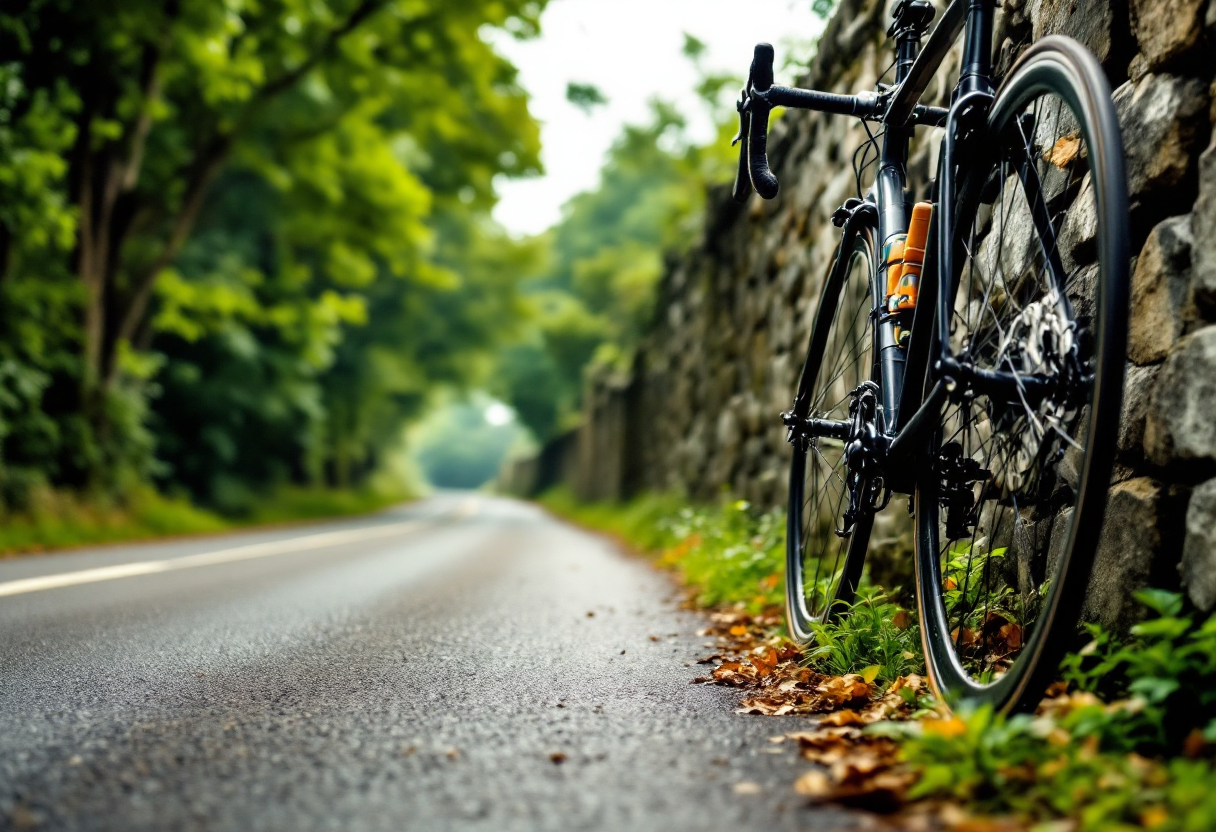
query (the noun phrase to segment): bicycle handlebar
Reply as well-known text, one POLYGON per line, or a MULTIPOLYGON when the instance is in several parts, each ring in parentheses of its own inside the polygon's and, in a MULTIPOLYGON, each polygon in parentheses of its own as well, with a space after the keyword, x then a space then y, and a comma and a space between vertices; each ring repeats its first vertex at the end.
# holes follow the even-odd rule
MULTIPOLYGON (((855 95, 846 95, 773 85, 774 49, 769 43, 756 44, 747 82, 737 105, 740 121, 739 132, 734 141, 741 144, 739 162, 733 193, 735 201, 746 202, 753 189, 765 199, 773 199, 779 191, 779 184, 769 165, 766 154, 768 120, 772 107, 779 106, 853 116, 865 119, 885 121, 888 114, 886 94, 868 92, 855 95)), ((942 108, 916 105, 906 120, 907 125, 944 123, 949 110, 942 108)))
POLYGON ((739 163, 733 196, 738 201, 745 202, 753 188, 765 199, 772 199, 778 194, 779 185, 768 164, 766 152, 768 120, 772 105, 763 97, 773 86, 773 66, 775 51, 769 43, 756 44, 746 86, 738 104, 740 127, 736 140, 741 142, 739 163))

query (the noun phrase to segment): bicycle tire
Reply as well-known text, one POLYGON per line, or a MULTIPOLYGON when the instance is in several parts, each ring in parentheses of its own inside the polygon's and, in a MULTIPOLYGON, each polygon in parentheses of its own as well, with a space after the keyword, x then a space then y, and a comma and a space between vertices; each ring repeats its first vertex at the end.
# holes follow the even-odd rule
MULTIPOLYGON (((790 639, 803 646, 816 640, 813 625, 829 621, 844 613, 854 597, 863 566, 873 522, 873 513, 863 512, 846 539, 837 539, 826 524, 840 521, 843 501, 848 501, 848 489, 841 480, 841 490, 831 494, 835 506, 820 503, 829 485, 817 485, 819 473, 844 470, 843 442, 837 451, 832 440, 816 439, 803 446, 795 442, 790 471, 786 545, 786 618, 790 639), (808 582, 807 547, 822 544, 814 578, 808 582), (828 555, 827 546, 835 538, 838 542, 826 585, 819 573, 828 555)), ((874 230, 868 226, 858 230, 848 251, 838 250, 837 257, 848 256, 851 262, 838 274, 834 263, 822 291, 793 411, 801 417, 847 419, 848 394, 864 380, 877 380, 877 344, 872 315, 875 280, 874 230), (824 373, 825 357, 829 357, 830 368, 824 373), (861 339, 851 347, 846 347, 846 341, 861 339)))
MULTIPOLYGON (((950 293, 952 353, 957 343, 972 356, 993 355, 994 365, 1026 368, 1037 350, 1042 366, 1067 367, 1065 344, 1071 344, 1079 381, 1073 394, 1054 392, 1037 407, 1053 414, 1040 420, 1019 387, 1020 405, 979 397, 947 407, 928 447, 933 475, 918 477, 914 504, 918 608, 928 676, 934 692, 950 706, 987 705, 1003 713, 1033 709, 1057 673, 1060 659, 1074 641, 1105 513, 1121 407, 1128 318, 1128 201, 1121 142, 1109 86, 1097 60, 1073 40, 1052 36, 1033 45, 1010 72, 993 102, 980 145, 990 149, 988 161, 959 172, 955 270, 940 290, 950 293), (1069 217, 1083 198, 1093 201, 1092 242, 1067 248, 1082 237, 1069 217), (972 508, 959 489, 966 481, 966 459, 980 463, 987 478, 971 487, 972 508), (1037 245, 1017 243, 1018 215, 1027 216, 1037 245), (1005 264, 1006 242, 1012 257, 1042 257, 1042 276, 1023 261, 1005 264), (950 546, 966 528, 972 518, 977 525, 965 546, 950 546), (979 593, 967 595, 970 585, 989 588, 980 616, 979 593), (1042 302, 1029 299, 1031 290, 1057 286, 1055 297, 1045 290, 1042 302), (1045 330, 1035 330, 1028 322, 1042 313, 1045 330), (1057 111, 1039 102, 1050 98, 1061 102, 1057 111), (1014 316, 1002 329, 997 315, 1014 316), (978 285, 990 283, 976 302, 978 285), (1019 165, 1011 174, 1006 155, 1019 165), (987 305, 993 322, 984 324, 987 305)), ((1048 377, 1063 391, 1066 368, 1048 377)))

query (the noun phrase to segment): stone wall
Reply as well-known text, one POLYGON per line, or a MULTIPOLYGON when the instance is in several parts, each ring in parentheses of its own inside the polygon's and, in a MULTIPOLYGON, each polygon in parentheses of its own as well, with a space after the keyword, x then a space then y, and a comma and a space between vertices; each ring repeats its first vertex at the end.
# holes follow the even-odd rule
MULTIPOLYGON (((1125 625, 1134 608, 1129 590, 1138 585, 1177 586, 1181 578, 1194 601, 1208 608, 1216 601, 1216 143, 1211 144, 1216 44, 1216 0, 1004 0, 997 20, 997 67, 1008 68, 1030 41, 1056 31, 1078 38, 1098 56, 1112 84, 1123 133, 1132 201, 1133 307, 1123 424, 1116 453, 1116 481, 1090 598, 1090 615, 1112 625, 1125 625)), ((855 120, 788 111, 774 127, 769 152, 782 186, 778 199, 736 205, 725 188, 711 194, 703 240, 662 280, 657 318, 630 374, 592 377, 577 448, 568 443, 570 482, 583 497, 620 498, 645 489, 680 489, 695 498, 712 498, 725 489, 763 506, 783 503, 788 452, 778 414, 790 405, 821 284, 839 234, 828 217, 856 189, 850 157, 866 137, 855 120)), ((890 61, 883 0, 843 0, 820 42, 819 51, 799 85, 841 92, 870 89, 890 61)), ((925 183, 938 137, 925 130, 914 145, 909 179, 925 183)), ((930 95, 945 105, 958 52, 930 88, 930 95)), ((906 521, 893 520, 876 535, 880 545, 906 537, 906 521)))

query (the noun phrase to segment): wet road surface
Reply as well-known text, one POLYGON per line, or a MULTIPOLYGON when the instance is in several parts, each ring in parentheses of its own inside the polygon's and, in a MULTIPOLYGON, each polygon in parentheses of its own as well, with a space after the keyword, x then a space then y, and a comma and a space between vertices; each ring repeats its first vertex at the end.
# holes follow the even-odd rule
POLYGON ((98 830, 829 830, 855 828, 838 809, 810 809, 789 788, 800 770, 789 743, 774 746, 767 738, 800 726, 785 720, 734 715, 735 691, 688 684, 704 667, 688 665, 705 652, 701 618, 677 608, 671 581, 603 539, 568 526, 528 504, 490 497, 447 494, 367 518, 283 529, 0 560, 0 828, 98 830))

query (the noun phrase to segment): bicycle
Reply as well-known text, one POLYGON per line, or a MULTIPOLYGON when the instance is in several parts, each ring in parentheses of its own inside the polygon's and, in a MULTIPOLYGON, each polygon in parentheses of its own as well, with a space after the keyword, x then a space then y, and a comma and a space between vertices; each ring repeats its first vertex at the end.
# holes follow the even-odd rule
POLYGON ((1095 58, 1074 40, 1051 35, 1032 45, 996 86, 991 45, 995 0, 953 0, 921 49, 936 10, 925 0, 902 0, 892 9, 896 83, 852 96, 773 85, 773 47, 759 43, 738 105, 741 149, 734 197, 746 202, 752 190, 771 200, 780 188, 766 157, 768 115, 776 105, 853 116, 882 126, 876 171, 871 187, 846 202, 831 218, 843 233, 820 297, 803 371, 791 410, 781 415, 794 451, 790 468, 786 592, 788 630, 797 643, 813 642, 815 625, 847 613, 861 576, 874 518, 898 494, 908 494, 914 529, 916 603, 930 686, 946 704, 987 703, 1004 712, 1034 708, 1055 675, 1063 653, 1073 641, 1103 519, 1121 407, 1128 310, 1128 200, 1120 137, 1108 83, 1095 58), (929 125, 945 128, 928 202, 909 205, 906 163, 914 129, 929 125), (964 39, 959 74, 948 109, 920 104, 926 86, 961 33, 964 39))

